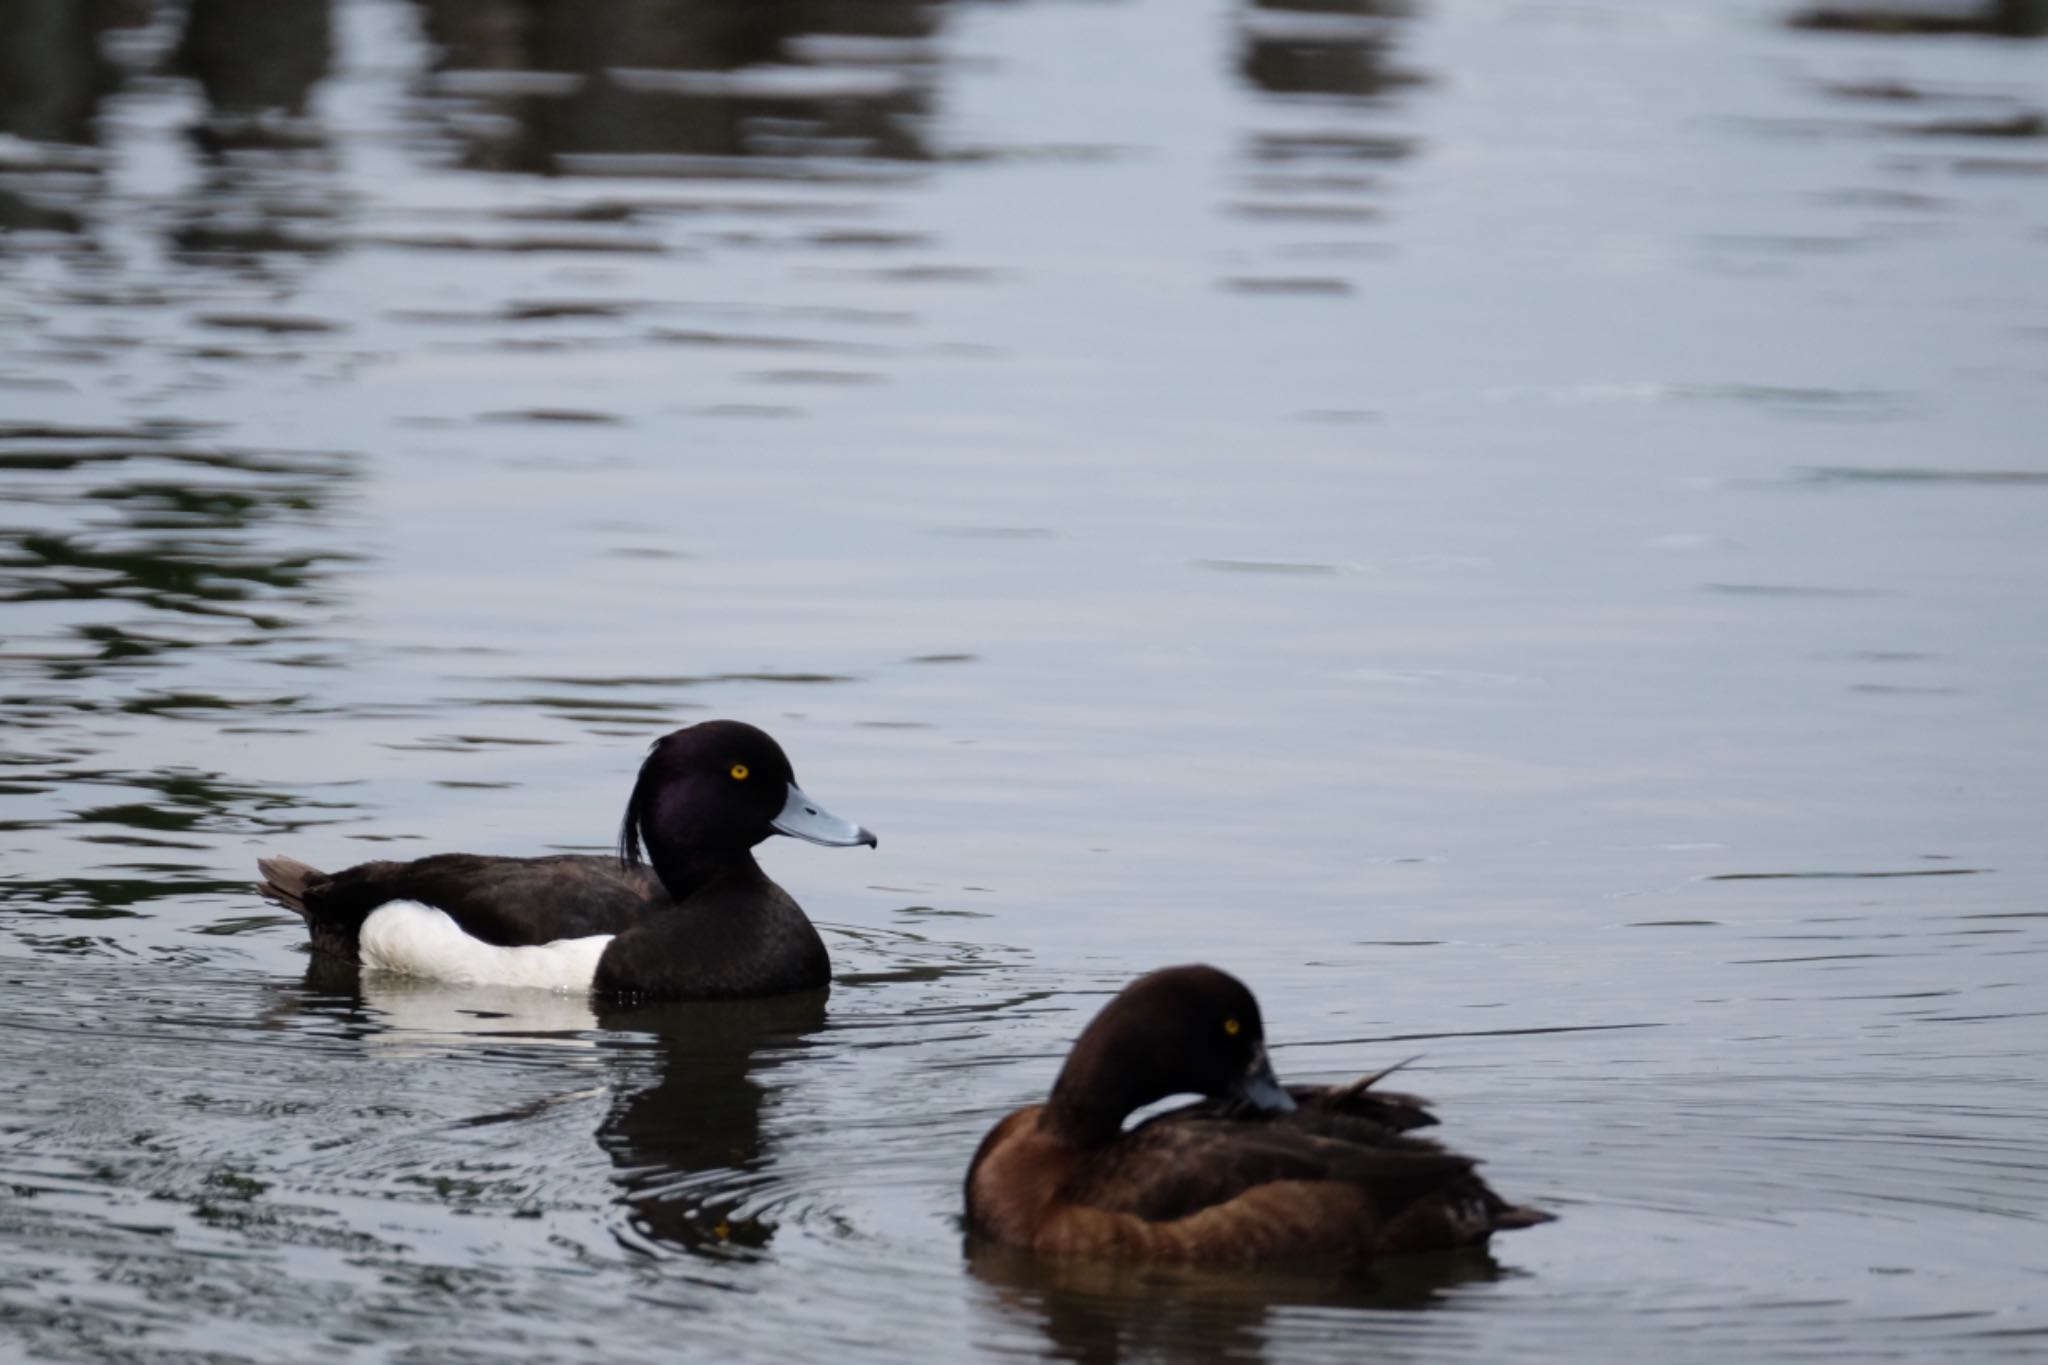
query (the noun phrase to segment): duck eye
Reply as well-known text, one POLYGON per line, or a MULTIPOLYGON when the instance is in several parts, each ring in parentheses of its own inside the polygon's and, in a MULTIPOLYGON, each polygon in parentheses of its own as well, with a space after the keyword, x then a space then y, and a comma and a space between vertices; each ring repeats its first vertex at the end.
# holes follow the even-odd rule
POLYGON ((750 774, 750 770, 748 766, 742 763, 736 763, 730 768, 729 773, 734 780, 746 780, 750 774))
POLYGON ((1242 1026, 1240 1021, 1235 1017, 1224 1020, 1223 1028, 1227 1035, 1235 1036, 1240 1033, 1242 1026))

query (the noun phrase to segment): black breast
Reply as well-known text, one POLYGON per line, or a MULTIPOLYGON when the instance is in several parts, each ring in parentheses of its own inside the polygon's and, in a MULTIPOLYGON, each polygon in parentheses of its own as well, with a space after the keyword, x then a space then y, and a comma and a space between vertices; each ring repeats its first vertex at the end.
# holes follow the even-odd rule
POLYGON ((793 900, 751 863, 704 886, 685 901, 643 919, 616 937, 601 956, 592 988, 607 997, 682 1000, 708 1000, 777 995, 825 987, 830 981, 830 962, 821 937, 793 900))

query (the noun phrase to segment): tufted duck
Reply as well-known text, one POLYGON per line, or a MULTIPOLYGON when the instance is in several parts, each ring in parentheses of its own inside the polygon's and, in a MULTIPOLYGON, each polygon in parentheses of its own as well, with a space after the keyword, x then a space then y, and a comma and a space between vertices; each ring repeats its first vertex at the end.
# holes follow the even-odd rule
POLYGON ((260 859, 260 893, 305 918, 314 951, 372 967, 462 984, 524 985, 646 999, 715 999, 774 995, 825 986, 831 973, 824 943, 795 901, 760 871, 750 849, 776 832, 831 846, 877 845, 872 832, 826 813, 796 785, 790 762, 770 735, 745 723, 718 719, 679 729, 656 742, 641 768, 622 822, 617 856, 567 855, 521 858, 446 853, 407 862, 373 861, 327 875, 286 856, 260 859))

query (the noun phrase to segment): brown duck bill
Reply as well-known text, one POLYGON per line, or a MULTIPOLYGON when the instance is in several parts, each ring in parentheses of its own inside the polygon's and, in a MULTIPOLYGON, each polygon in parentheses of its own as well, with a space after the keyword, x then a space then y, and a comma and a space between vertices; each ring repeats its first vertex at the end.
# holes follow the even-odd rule
POLYGON ((777 832, 825 846, 842 847, 861 845, 879 847, 876 835, 865 828, 831 814, 792 783, 783 808, 770 824, 777 832))
POLYGON ((1283 1113, 1295 1110, 1297 1104, 1278 1081, 1263 1043, 1255 1054, 1249 1067, 1231 1088, 1230 1096, 1266 1113, 1283 1113))

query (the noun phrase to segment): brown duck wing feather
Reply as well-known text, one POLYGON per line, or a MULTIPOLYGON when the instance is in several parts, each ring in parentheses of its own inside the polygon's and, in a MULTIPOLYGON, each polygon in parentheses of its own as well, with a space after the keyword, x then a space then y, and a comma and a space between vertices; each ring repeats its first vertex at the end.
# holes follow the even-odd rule
POLYGON ((1362 1145, 1277 1125, 1198 1119, 1148 1125, 1082 1163, 1061 1189, 1061 1198, 1032 1241, 1036 1249, 1060 1254, 1133 1256, 1201 1265, 1288 1261, 1361 1265, 1384 1253, 1482 1244, 1493 1228, 1487 1192, 1468 1159, 1426 1142, 1389 1135, 1387 1146, 1362 1145))
POLYGON ((1359 1187, 1388 1215, 1453 1178, 1470 1172, 1475 1163, 1424 1140, 1403 1138, 1339 1116, 1326 1116, 1312 1128, 1294 1124, 1290 1116, 1274 1122, 1244 1121, 1169 1114, 1142 1126, 1084 1165, 1062 1193, 1075 1202, 1156 1221, 1177 1219, 1229 1202, 1262 1185, 1280 1182, 1335 1182, 1359 1187))
POLYGON ((1040 1226, 1030 1245, 1038 1252, 1052 1255, 1156 1261, 1209 1266, 1297 1263, 1362 1265, 1374 1254, 1374 1221, 1366 1194, 1351 1187, 1314 1181, 1278 1181, 1261 1185, 1226 1203, 1210 1206, 1181 1218, 1164 1222, 1077 1205, 1059 1206, 1040 1226))
POLYGON ((1042 1233, 1055 1243, 1078 1238, 1076 1249, 1204 1262, 1267 1260, 1275 1257, 1365 1259, 1381 1255, 1483 1245, 1495 1231, 1550 1221, 1550 1214, 1506 1204, 1476 1173, 1475 1160, 1353 1114, 1308 1109, 1262 1119, 1217 1117, 1197 1106, 1159 1116, 1077 1164, 1059 1192, 1065 1208, 1042 1233))

